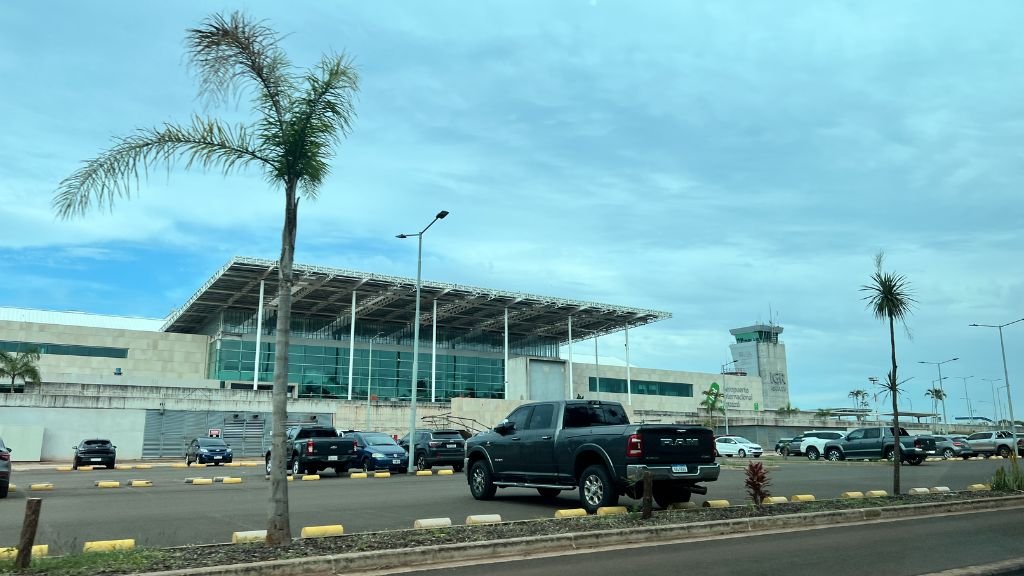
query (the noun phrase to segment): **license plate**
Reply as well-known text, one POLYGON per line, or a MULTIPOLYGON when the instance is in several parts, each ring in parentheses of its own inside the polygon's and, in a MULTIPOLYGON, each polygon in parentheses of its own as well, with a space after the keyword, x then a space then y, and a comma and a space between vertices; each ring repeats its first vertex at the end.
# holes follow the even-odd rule
POLYGON ((100 458, 90 458, 90 461, 97 462, 103 460, 100 458))
POLYGON ((338 456, 334 455, 329 455, 327 459, 329 460, 327 461, 336 461, 338 460, 338 456))
POLYGON ((686 465, 679 464, 675 464, 671 466, 671 469, 673 473, 687 473, 688 470, 686 465))
POLYGON ((399 464, 402 462, 398 459, 394 459, 392 460, 393 464, 399 464))
POLYGON ((222 456, 214 456, 215 461, 216 460, 219 460, 223 458, 222 456))
POLYGON ((448 444, 447 443, 446 448, 453 449, 457 447, 457 445, 455 444, 448 444))

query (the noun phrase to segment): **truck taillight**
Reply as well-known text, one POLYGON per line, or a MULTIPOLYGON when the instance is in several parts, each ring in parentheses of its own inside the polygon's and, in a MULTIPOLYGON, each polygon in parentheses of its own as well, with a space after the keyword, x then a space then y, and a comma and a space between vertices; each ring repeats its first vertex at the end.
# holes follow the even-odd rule
POLYGON ((313 455, 314 451, 314 443, 312 439, 308 439, 307 442, 306 446, 307 454, 313 455))
POLYGON ((435 448, 442 446, 442 442, 436 441, 431 441, 428 443, 430 447, 435 448))
POLYGON ((920 439, 915 439, 914 444, 915 448, 922 448, 923 446, 923 441, 920 439))
POLYGON ((358 447, 358 443, 355 441, 353 441, 353 452, 357 451, 358 447))
POLYGON ((630 458, 639 458, 643 457, 643 445, 642 436, 639 434, 632 434, 628 437, 627 444, 626 456, 630 458))
POLYGON ((0 451, 0 461, 9 461, 10 459, 10 455, 8 452, 4 451, 0 451))

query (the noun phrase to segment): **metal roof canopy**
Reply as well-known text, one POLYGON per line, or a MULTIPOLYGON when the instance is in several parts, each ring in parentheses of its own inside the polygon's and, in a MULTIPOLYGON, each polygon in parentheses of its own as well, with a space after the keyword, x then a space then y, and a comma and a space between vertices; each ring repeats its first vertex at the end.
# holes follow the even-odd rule
MULTIPOLYGON (((573 339, 584 339, 671 318, 671 313, 652 310, 437 282, 423 281, 421 285, 421 324, 432 324, 432 303, 437 300, 437 324, 439 328, 465 330, 468 336, 487 332, 501 334, 504 329, 504 309, 508 308, 509 336, 557 338, 561 344, 568 342, 568 317, 573 317, 573 339)), ((356 320, 394 325, 396 331, 411 326, 415 308, 415 279, 311 265, 296 264, 293 268, 294 280, 292 310, 293 315, 344 321, 351 316, 352 291, 357 292, 356 320)), ((274 306, 278 290, 277 260, 234 257, 208 280, 185 304, 170 314, 160 330, 167 332, 195 333, 216 314, 228 308, 258 310, 260 280, 265 281, 265 303, 274 306)))

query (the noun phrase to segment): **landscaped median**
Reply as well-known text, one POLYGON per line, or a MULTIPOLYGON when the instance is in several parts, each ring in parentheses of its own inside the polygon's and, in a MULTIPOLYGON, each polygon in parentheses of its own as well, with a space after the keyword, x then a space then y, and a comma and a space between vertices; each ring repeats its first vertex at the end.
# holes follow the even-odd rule
MULTIPOLYGON (((565 551, 635 543, 649 544, 687 538, 846 523, 868 520, 926 516, 941 513, 1024 507, 1024 493, 972 492, 934 493, 911 496, 781 503, 760 507, 747 506, 661 511, 644 521, 639 512, 613 515, 577 517, 354 534, 314 539, 299 539, 287 548, 268 548, 260 544, 243 544, 111 552, 110 563, 94 561, 102 554, 88 554, 39 560, 28 573, 67 576, 74 574, 107 575, 166 571, 163 576, 279 576, 314 573, 346 573, 400 566, 420 566, 443 562, 486 560, 524 554, 565 551)), ((11 562, 0 562, 0 574, 14 573, 11 562)))

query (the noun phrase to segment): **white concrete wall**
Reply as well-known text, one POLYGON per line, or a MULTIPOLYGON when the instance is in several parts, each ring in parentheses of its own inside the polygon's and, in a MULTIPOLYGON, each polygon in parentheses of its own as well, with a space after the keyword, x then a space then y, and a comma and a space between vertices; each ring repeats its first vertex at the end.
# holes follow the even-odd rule
POLYGON ((41 459, 45 427, 32 425, 20 426, 9 424, 0 424, 0 437, 7 448, 12 449, 11 453, 12 460, 16 462, 35 462, 41 459), (12 450, 16 446, 18 450, 12 450))
MULTIPOLYGON (((73 454, 72 447, 87 438, 102 438, 110 440, 116 445, 119 459, 141 459, 146 410, 105 410, 78 408, 64 408, 60 409, 15 407, 0 406, 0 422, 4 422, 4 427, 32 427, 44 429, 41 452, 35 460, 56 461, 71 461, 73 454)), ((5 442, 16 449, 12 454, 16 460, 27 460, 31 459, 15 442, 5 437, 5 442)))
POLYGON ((129 350, 127 358, 106 358, 44 354, 38 364, 44 382, 61 382, 116 383, 130 385, 174 385, 196 387, 205 387, 220 384, 206 379, 206 366, 209 340, 208 336, 157 332, 6 321, 0 321, 0 340, 125 348, 129 350), (115 368, 121 368, 122 376, 114 376, 115 368))

